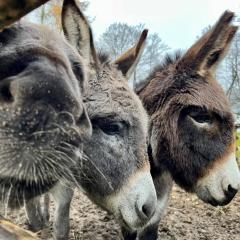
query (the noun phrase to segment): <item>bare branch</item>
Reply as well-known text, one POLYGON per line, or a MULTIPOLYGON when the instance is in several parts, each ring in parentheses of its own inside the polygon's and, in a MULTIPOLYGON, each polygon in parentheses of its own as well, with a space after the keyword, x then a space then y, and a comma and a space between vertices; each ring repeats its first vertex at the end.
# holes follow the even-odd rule
MULTIPOLYGON (((99 51, 105 52, 109 53, 112 60, 116 59, 120 55, 135 45, 138 40, 141 33, 144 28, 144 24, 140 24, 133 26, 129 25, 125 23, 117 23, 117 22, 110 25, 106 30, 100 37, 98 44, 99 51)), ((162 57, 164 52, 169 48, 162 40, 157 33, 153 33, 148 36, 146 45, 145 50, 143 54, 135 72, 133 76, 133 86, 137 82, 143 80, 154 68, 160 61, 162 57)))
POLYGON ((0 29, 2 29, 10 25, 33 10, 37 8, 43 4, 49 1, 50 0, 26 0, 22 1, 16 0, 0 0, 0 29))
POLYGON ((37 234, 35 234, 16 225, 10 222, 0 215, 0 239, 5 239, 14 240, 18 239, 21 240, 25 239, 32 240, 38 240, 37 234))

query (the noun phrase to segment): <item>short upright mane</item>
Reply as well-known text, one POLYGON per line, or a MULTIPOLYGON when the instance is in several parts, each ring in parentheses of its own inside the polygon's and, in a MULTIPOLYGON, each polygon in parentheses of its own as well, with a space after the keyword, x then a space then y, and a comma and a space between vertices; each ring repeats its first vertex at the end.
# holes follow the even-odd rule
POLYGON ((173 53, 174 54, 168 53, 166 54, 163 59, 161 63, 155 67, 146 79, 136 84, 134 91, 138 94, 149 82, 149 81, 155 77, 157 72, 160 72, 166 69, 171 65, 172 65, 182 57, 182 51, 178 50, 173 53))
POLYGON ((108 53, 100 51, 101 52, 97 53, 98 58, 101 64, 109 64, 110 62, 110 55, 108 53))

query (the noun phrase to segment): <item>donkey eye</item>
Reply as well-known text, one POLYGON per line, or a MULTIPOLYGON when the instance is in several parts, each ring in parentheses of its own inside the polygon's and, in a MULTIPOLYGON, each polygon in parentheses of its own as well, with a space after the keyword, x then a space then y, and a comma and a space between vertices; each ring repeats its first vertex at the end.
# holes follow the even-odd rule
POLYGON ((100 127, 103 132, 109 135, 118 135, 120 134, 123 127, 122 124, 118 123, 105 123, 107 124, 102 124, 100 127))
POLYGON ((212 122, 212 117, 210 115, 206 114, 201 114, 193 115, 189 114, 190 117, 195 121, 199 123, 205 124, 203 123, 211 124, 212 122))
POLYGON ((124 128, 128 126, 128 124, 124 121, 118 121, 111 119, 110 115, 108 118, 97 118, 99 117, 94 118, 91 120, 93 128, 95 129, 99 129, 103 132, 108 135, 119 135, 123 132, 124 128))
POLYGON ((205 109, 201 107, 195 106, 189 106, 182 110, 181 115, 182 119, 184 119, 188 120, 187 124, 191 123, 196 127, 200 129, 209 129, 213 127, 214 124, 214 127, 217 119, 216 116, 214 112, 210 112, 205 109))
POLYGON ((207 129, 212 128, 213 122, 213 117, 211 115, 203 113, 197 113, 199 114, 193 113, 195 114, 189 114, 188 117, 193 124, 194 125, 198 128, 203 129, 207 129))

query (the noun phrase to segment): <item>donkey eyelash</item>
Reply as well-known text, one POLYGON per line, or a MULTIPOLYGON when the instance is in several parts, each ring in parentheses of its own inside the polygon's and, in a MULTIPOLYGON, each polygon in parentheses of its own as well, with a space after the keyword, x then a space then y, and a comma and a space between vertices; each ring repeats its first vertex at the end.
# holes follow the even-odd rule
POLYGON ((211 118, 213 117, 208 114, 203 114, 205 113, 201 114, 193 115, 190 114, 188 115, 196 121, 199 122, 207 122, 211 123, 213 119, 211 118))
POLYGON ((120 125, 127 126, 129 125, 127 122, 123 121, 118 121, 107 119, 107 120, 103 118, 97 118, 92 120, 93 125, 114 125, 112 124, 118 125, 116 124, 120 125))

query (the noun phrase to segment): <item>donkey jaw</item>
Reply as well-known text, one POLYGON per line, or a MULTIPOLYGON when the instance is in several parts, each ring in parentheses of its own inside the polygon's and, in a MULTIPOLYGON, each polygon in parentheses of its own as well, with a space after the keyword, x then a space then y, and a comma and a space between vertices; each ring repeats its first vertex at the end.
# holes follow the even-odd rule
POLYGON ((226 158, 224 162, 222 162, 209 171, 208 174, 198 181, 196 189, 196 193, 199 198, 205 202, 210 204, 214 206, 222 206, 230 203, 236 194, 240 186, 240 174, 238 166, 236 160, 235 152, 231 152, 226 158))
POLYGON ((104 202, 104 208, 113 214, 121 223, 123 225, 130 230, 135 230, 140 228, 147 224, 148 222, 154 214, 156 209, 157 199, 156 193, 152 178, 149 172, 145 171, 136 174, 129 179, 127 184, 122 187, 118 192, 112 195, 107 197, 104 202), (146 207, 148 213, 144 212, 144 207, 146 207))

